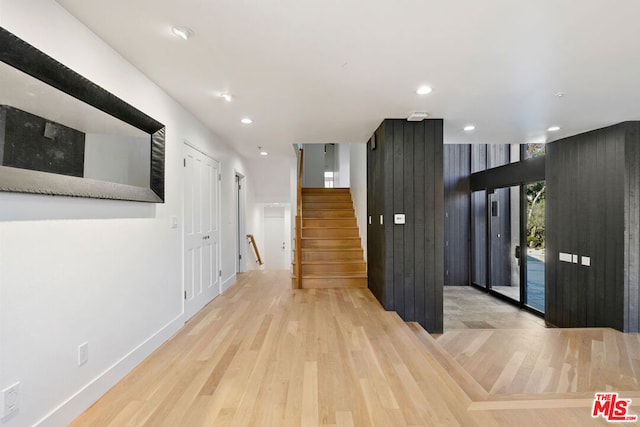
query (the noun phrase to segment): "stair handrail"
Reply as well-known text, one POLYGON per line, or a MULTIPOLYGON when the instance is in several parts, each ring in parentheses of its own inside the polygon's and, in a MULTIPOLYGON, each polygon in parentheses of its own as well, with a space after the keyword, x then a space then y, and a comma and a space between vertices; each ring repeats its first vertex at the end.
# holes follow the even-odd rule
POLYGON ((295 288, 299 290, 302 286, 302 207, 302 192, 303 170, 304 148, 299 148, 299 165, 297 189, 297 208, 295 222, 296 223, 295 228, 295 274, 296 278, 295 283, 295 288))
POLYGON ((259 265, 263 265, 264 264, 262 260, 257 246, 253 235, 251 234, 247 234, 246 236, 249 240, 253 248, 259 265))

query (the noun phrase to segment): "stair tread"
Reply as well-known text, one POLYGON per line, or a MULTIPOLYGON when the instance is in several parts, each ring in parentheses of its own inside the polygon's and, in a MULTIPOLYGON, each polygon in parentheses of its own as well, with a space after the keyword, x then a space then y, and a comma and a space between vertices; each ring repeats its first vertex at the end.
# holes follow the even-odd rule
POLYGON ((339 193, 343 193, 352 190, 348 187, 335 187, 331 188, 319 187, 302 187, 302 192, 305 193, 315 193, 313 192, 322 193, 330 193, 334 192, 339 193))
POLYGON ((358 236, 344 236, 346 237, 341 236, 337 237, 333 237, 329 236, 330 237, 322 236, 315 236, 310 237, 302 236, 301 238, 304 240, 351 240, 360 239, 360 237, 358 236))
MULTIPOLYGON (((312 220, 316 220, 331 221, 343 221, 346 219, 344 218, 312 218, 312 220)), ((355 218, 356 217, 352 218, 355 219, 355 218)))
POLYGON ((333 225, 329 227, 305 227, 303 224, 302 229, 305 230, 316 230, 329 228, 330 229, 334 229, 332 228, 343 230, 341 229, 350 230, 357 229, 359 228, 354 225, 342 226, 337 225, 333 225))
POLYGON ((303 216, 305 211, 353 211, 353 207, 345 208, 338 208, 334 207, 322 208, 315 208, 317 207, 311 208, 306 208, 306 210, 303 206, 303 216))
POLYGON ((329 252, 340 251, 362 251, 362 248, 348 248, 350 247, 342 248, 326 248, 323 247, 319 248, 301 248, 302 252, 309 251, 329 252))
POLYGON ((368 273, 360 272, 347 273, 345 272, 339 272, 335 274, 311 274, 303 273, 301 278, 316 278, 320 279, 325 278, 366 278, 368 273))
POLYGON ((314 264, 312 265, 325 264, 353 264, 360 263, 364 264, 366 262, 363 260, 350 260, 328 261, 308 261, 302 260, 302 265, 307 265, 314 264))

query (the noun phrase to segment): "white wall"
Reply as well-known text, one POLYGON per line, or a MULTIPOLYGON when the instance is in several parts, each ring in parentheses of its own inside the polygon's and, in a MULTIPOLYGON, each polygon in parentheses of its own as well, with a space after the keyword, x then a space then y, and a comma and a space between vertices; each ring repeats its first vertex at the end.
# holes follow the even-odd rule
POLYGON ((342 188, 350 188, 350 158, 351 144, 338 144, 336 148, 337 158, 338 162, 337 166, 337 170, 339 171, 335 186, 342 188))
POLYGON ((367 258, 367 227, 368 223, 367 210, 367 161, 366 156, 367 144, 349 144, 350 150, 350 165, 349 169, 350 173, 350 186, 358 225, 364 251, 365 261, 367 258))
MULTIPOLYGON (((244 160, 131 65, 52 0, 0 0, 0 25, 166 125, 166 203, 158 204, 0 193, 0 389, 20 381, 20 413, 3 421, 2 426, 66 425, 183 325, 182 275, 182 152, 185 139, 220 162, 222 177, 221 205, 222 231, 221 242, 233 242, 235 237, 234 169, 248 175, 244 160), (81 367, 77 366, 77 345, 89 342, 89 362, 81 367), (178 229, 170 228, 171 216, 178 218, 178 229)), ((235 256, 222 248, 223 279, 227 285, 234 279, 235 256)))
POLYGON ((324 187, 324 173, 325 167, 324 144, 304 144, 304 155, 303 178, 303 187, 324 187))

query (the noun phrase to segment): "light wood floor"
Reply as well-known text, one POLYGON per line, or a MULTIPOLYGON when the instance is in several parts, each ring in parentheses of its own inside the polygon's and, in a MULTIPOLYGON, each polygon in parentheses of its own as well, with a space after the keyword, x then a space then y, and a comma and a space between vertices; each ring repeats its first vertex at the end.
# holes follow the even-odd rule
MULTIPOLYGON (((465 369, 443 365, 443 350, 432 337, 426 335, 427 343, 394 313, 384 311, 367 289, 341 289, 291 290, 289 272, 257 271, 240 275, 238 283, 206 307, 177 334, 133 371, 74 422, 73 426, 223 426, 230 425, 283 426, 431 426, 450 425, 473 426, 577 426, 607 424, 601 419, 592 419, 583 395, 577 405, 569 394, 556 405, 530 408, 512 401, 499 401, 487 406, 488 394, 480 387, 470 392, 466 386, 473 383, 465 369)), ((640 413, 640 394, 632 407, 632 413, 640 413)))

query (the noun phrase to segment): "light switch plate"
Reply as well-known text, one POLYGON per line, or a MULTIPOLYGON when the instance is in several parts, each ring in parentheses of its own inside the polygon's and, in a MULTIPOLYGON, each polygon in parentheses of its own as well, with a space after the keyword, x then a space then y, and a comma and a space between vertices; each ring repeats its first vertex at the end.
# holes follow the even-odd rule
POLYGON ((584 266, 590 266, 590 257, 584 256, 582 256, 581 259, 581 264, 584 266))
POLYGON ((559 260, 565 262, 571 262, 572 260, 572 254, 564 253, 560 252, 559 255, 559 260))
POLYGON ((405 224, 405 214, 394 214, 394 224, 405 224))

